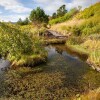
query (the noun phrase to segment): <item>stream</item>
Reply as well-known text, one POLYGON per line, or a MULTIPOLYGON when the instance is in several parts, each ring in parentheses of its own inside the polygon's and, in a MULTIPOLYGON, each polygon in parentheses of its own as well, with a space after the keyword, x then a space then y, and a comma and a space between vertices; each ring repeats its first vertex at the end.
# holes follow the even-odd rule
MULTIPOLYGON (((79 54, 75 52, 74 52, 70 49, 65 46, 65 45, 59 44, 61 45, 50 45, 44 48, 48 51, 48 59, 55 55, 57 55, 57 54, 67 58, 78 59, 75 61, 79 60, 86 61, 88 59, 88 55, 84 54, 79 54)), ((69 62, 70 62, 70 61, 69 60, 69 62)))
POLYGON ((0 61, 0 74, 1 74, 6 70, 8 70, 6 69, 10 66, 10 62, 7 60, 5 60, 1 58, 0 61))
MULTIPOLYGON (((46 94, 47 92, 51 94, 52 100, 53 100, 53 96, 58 96, 59 99, 57 100, 63 100, 60 98, 64 98, 61 96, 65 95, 67 98, 67 96, 72 97, 73 95, 85 93, 89 91, 89 90, 93 90, 99 88, 100 86, 100 73, 99 73, 94 70, 86 63, 87 57, 87 55, 79 55, 75 53, 74 53, 68 49, 65 45, 49 45, 44 48, 48 51, 48 59, 46 64, 40 65, 37 67, 44 68, 42 69, 44 70, 39 73, 32 74, 31 72, 29 75, 29 73, 25 74, 25 75, 23 80, 27 81, 27 74, 28 74, 29 82, 33 81, 32 82, 31 86, 32 84, 36 90, 38 87, 38 90, 37 91, 31 90, 33 91, 37 93, 37 92, 41 94, 45 88, 46 94)), ((0 73, 4 72, 1 69, 5 68, 6 67, 10 64, 9 61, 1 60, 0 59, 0 73)), ((26 95, 28 92, 28 90, 25 90, 26 95)), ((44 93, 41 95, 45 95, 45 91, 44 93)), ((48 95, 48 99, 49 97, 51 95, 48 95)))
MULTIPOLYGON (((51 60, 53 56, 54 57, 57 55, 61 56, 62 58, 63 56, 67 63, 68 62, 69 64, 72 63, 72 59, 73 61, 74 62, 80 62, 83 64, 85 62, 81 62, 82 59, 84 61, 89 57, 86 55, 79 55, 76 53, 71 52, 68 48, 67 49, 65 45, 48 45, 50 46, 46 46, 45 48, 48 52, 48 61, 49 61, 51 57, 51 60)), ((6 70, 9 65, 10 67, 10 62, 8 60, 0 59, 0 73, 1 73, 6 70)), ((74 64, 72 65, 75 66, 74 64)))

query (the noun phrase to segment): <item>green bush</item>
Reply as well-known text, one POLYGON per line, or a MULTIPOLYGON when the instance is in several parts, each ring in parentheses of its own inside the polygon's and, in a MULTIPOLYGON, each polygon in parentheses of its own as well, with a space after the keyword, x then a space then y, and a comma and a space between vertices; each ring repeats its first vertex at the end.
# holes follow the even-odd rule
POLYGON ((8 25, 4 23, 0 23, 1 24, 0 27, 0 49, 1 53, 0 51, 1 54, 6 54, 7 52, 11 55, 9 56, 19 56, 21 54, 26 54, 30 53, 31 50, 32 52, 32 40, 29 36, 28 33, 24 33, 17 29, 14 25, 8 24, 8 25))
POLYGON ((41 58, 41 56, 44 57, 43 55, 45 55, 45 51, 43 47, 42 46, 43 42, 39 37, 32 35, 30 31, 29 32, 22 29, 21 28, 21 27, 16 25, 4 23, 0 23, 0 54, 12 62, 15 62, 19 64, 19 65, 21 64, 32 63, 33 65, 34 60, 33 62, 34 58, 39 58, 37 57, 41 58))

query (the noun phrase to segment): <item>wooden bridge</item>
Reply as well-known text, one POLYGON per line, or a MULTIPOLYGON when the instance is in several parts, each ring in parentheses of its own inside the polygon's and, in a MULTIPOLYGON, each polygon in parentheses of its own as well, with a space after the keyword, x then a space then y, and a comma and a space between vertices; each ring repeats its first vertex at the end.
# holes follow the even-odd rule
POLYGON ((67 38, 69 36, 63 35, 55 31, 51 30, 47 30, 45 34, 45 36, 49 37, 60 38, 67 38))

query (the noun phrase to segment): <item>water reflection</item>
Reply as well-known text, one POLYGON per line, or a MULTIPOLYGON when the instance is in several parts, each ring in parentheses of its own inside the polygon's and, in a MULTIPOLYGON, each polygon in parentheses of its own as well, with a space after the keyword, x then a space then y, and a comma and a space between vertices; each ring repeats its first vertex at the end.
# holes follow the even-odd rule
POLYGON ((92 69, 84 60, 86 60, 85 54, 81 56, 77 54, 72 52, 63 45, 50 45, 46 47, 46 49, 48 52, 48 59, 49 59, 45 68, 46 71, 43 72, 50 73, 54 73, 58 72, 62 73, 61 76, 62 76, 61 78, 63 77, 62 81, 63 85, 62 87, 67 88, 72 95, 72 93, 73 91, 73 94, 82 93, 88 91, 90 89, 94 89, 100 86, 100 74, 93 70, 92 69))
POLYGON ((0 60, 0 74, 8 68, 9 65, 10 67, 10 62, 9 61, 2 58, 0 60))
MULTIPOLYGON (((68 60, 70 63, 70 60, 75 59, 81 60, 79 59, 84 60, 86 60, 88 56, 86 55, 80 55, 76 53, 72 52, 71 53, 71 49, 70 51, 65 45, 48 45, 50 46, 46 46, 45 48, 48 52, 48 60, 53 58, 51 58, 51 57, 58 54, 59 55, 60 55, 66 58, 66 59, 70 59, 68 60)), ((7 60, 5 60, 1 58, 0 61, 0 73, 6 69, 7 69, 8 66, 10 66, 10 62, 7 60)))
POLYGON ((69 49, 64 45, 50 45, 44 48, 48 51, 48 59, 53 56, 57 54, 64 56, 67 56, 74 59, 80 59, 84 61, 86 61, 88 57, 88 55, 84 54, 79 54, 75 52, 74 52, 69 49))

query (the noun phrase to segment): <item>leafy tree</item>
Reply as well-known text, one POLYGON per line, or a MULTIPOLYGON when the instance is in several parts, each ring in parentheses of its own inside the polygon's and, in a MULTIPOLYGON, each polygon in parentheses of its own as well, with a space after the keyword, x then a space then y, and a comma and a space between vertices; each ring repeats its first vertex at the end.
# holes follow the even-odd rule
POLYGON ((72 16, 76 15, 79 11, 75 6, 74 8, 70 9, 70 14, 72 14, 72 16))
POLYGON ((55 13, 52 14, 52 19, 55 19, 57 16, 57 14, 55 13))
POLYGON ((29 19, 27 18, 23 21, 23 25, 28 25, 29 23, 29 19))
POLYGON ((20 17, 19 20, 17 22, 18 25, 22 25, 23 23, 22 19, 20 17))
POLYGON ((18 25, 28 25, 29 23, 29 19, 27 17, 24 21, 20 18, 17 22, 18 25))
POLYGON ((62 5, 57 11, 57 16, 59 17, 65 15, 67 13, 66 6, 67 5, 62 5))
POLYGON ((82 6, 78 6, 78 7, 79 12, 82 8, 82 6))
POLYGON ((30 17, 29 17, 32 22, 36 25, 37 25, 37 26, 42 24, 43 23, 48 23, 48 19, 49 20, 47 15, 45 14, 44 10, 39 7, 36 8, 38 9, 33 9, 31 12, 30 17))

